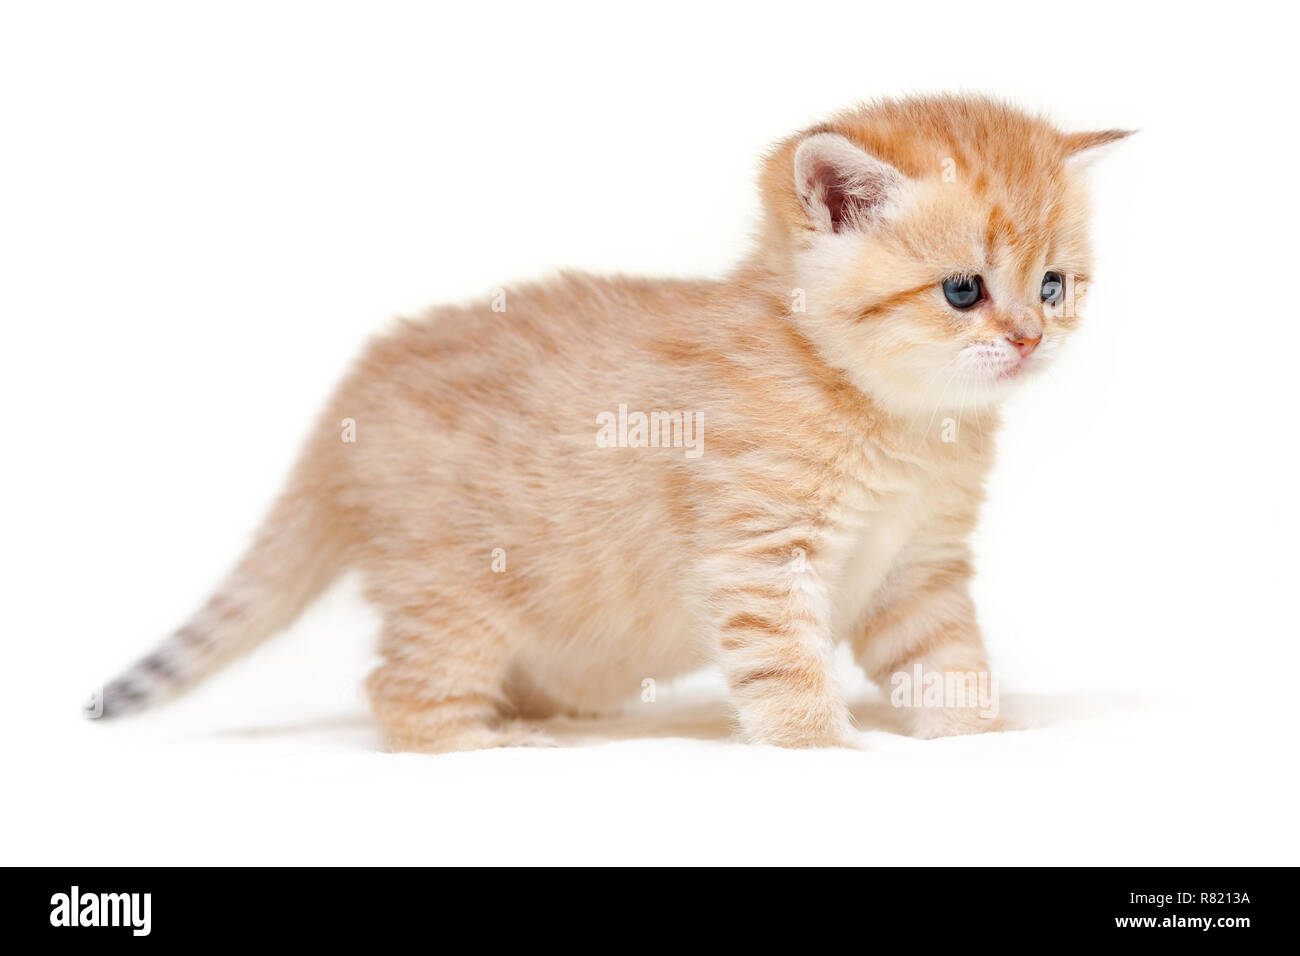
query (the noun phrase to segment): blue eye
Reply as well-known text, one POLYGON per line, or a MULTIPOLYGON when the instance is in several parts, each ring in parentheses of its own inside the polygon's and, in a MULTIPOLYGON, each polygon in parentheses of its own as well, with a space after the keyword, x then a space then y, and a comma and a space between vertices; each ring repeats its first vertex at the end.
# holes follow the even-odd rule
POLYGON ((1064 278, 1059 272, 1049 271, 1044 276, 1041 288, 1041 298, 1044 303, 1055 304, 1060 300, 1064 290, 1064 278))
POLYGON ((959 276, 947 279, 942 284, 942 288, 947 301, 955 308, 963 310, 970 308, 979 302, 983 297, 982 283, 979 276, 959 276))

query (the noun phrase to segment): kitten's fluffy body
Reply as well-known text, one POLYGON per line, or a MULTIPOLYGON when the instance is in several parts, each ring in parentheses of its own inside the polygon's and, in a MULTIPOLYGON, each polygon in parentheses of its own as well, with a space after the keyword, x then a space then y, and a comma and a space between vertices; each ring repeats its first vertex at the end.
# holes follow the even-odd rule
MULTIPOLYGON (((1038 295, 1045 270, 1087 276, 1086 206, 1073 158, 1119 134, 1064 135, 1037 119, 983 99, 936 98, 869 105, 787 140, 768 157, 760 178, 766 217, 755 253, 722 281, 648 281, 565 275, 549 283, 506 290, 505 312, 487 306, 438 309, 376 341, 341 386, 253 547, 216 595, 184 628, 105 691, 105 713, 123 711, 173 691, 284 625, 341 571, 356 566, 384 619, 380 666, 367 683, 376 713, 394 749, 450 750, 526 742, 533 715, 604 710, 638 694, 645 679, 663 680, 711 663, 722 666, 746 737, 784 745, 845 745, 854 735, 830 667, 834 641, 848 641, 867 673, 883 683, 896 671, 982 672, 988 669, 968 589, 971 533, 993 451, 997 402, 1016 379, 1048 361, 1075 321, 1043 311, 1038 295), (690 458, 681 447, 600 447, 597 418, 624 405, 635 411, 681 411, 699 416, 703 454, 690 458), (940 283, 956 273, 982 276, 989 300, 964 313, 947 305, 940 283), (961 417, 957 441, 942 441, 942 419, 961 417), (1041 338, 1025 359, 1014 344, 1041 338), (344 420, 355 422, 355 441, 344 441, 344 420)), ((918 734, 985 729, 972 708, 923 708, 915 713, 918 734)))

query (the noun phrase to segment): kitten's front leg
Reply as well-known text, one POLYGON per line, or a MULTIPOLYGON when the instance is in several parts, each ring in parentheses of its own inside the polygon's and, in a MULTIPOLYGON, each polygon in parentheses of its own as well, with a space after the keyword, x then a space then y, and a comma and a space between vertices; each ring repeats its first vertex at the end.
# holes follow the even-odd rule
POLYGON ((998 714, 997 685, 990 672, 968 589, 969 567, 965 559, 910 566, 897 572, 854 636, 854 653, 865 671, 904 713, 911 735, 928 738, 1006 729, 998 714))
POLYGON ((777 564, 773 552, 740 562, 736 582, 715 592, 711 603, 716 615, 714 624, 719 657, 746 737, 752 741, 790 747, 853 746, 855 742, 849 714, 834 677, 825 587, 806 561, 806 549, 793 547, 791 560, 777 564))

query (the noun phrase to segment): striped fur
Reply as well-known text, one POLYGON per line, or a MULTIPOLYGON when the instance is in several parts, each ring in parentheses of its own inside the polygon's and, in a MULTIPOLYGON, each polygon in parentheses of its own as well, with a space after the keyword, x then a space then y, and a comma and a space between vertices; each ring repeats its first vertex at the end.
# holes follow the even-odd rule
MULTIPOLYGON (((284 492, 248 553, 214 597, 173 636, 104 690, 103 713, 120 714, 170 696, 284 626, 344 567, 358 568, 384 621, 380 665, 367 682, 375 712, 395 750, 442 751, 535 742, 534 716, 603 710, 638 694, 646 679, 663 680, 713 662, 726 676, 745 738, 785 746, 848 745, 854 733, 830 669, 835 641, 849 642, 868 673, 883 682, 899 668, 978 670, 987 668, 968 590, 971 533, 993 451, 998 402, 1025 372, 1046 364, 1077 319, 1037 308, 1043 271, 1088 275, 1086 204, 1072 157, 1121 133, 1064 135, 1039 119, 982 99, 934 98, 868 104, 791 138, 767 156, 760 179, 766 219, 752 255, 721 281, 651 281, 566 274, 546 283, 508 288, 504 313, 482 305, 438 309, 400 325, 371 344, 329 404, 284 492), (704 453, 693 459, 674 447, 600 447, 597 417, 621 408, 698 414, 704 453), (956 272, 982 275, 992 298, 962 314, 945 303, 939 283, 956 272), (1006 339, 1042 340, 1035 354, 1013 366, 1006 339), (960 419, 956 441, 943 440, 943 420, 960 419), (355 441, 343 440, 343 420, 355 422, 355 441)), ((985 729, 971 714, 942 712, 918 717, 918 734, 985 729)))

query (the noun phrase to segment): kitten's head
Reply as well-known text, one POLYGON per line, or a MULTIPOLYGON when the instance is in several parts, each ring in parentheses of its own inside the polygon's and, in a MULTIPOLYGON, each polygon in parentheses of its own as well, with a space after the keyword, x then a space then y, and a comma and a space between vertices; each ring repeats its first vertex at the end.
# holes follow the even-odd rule
POLYGON ((786 141, 769 158, 762 177, 768 224, 761 253, 769 267, 791 280, 792 312, 827 360, 846 371, 860 388, 899 412, 928 415, 939 409, 998 401, 1015 382, 1047 365, 1075 326, 1090 271, 1086 196, 1080 170, 1097 148, 1128 135, 1120 130, 1066 135, 1039 119, 986 99, 940 97, 874 103, 786 141))

